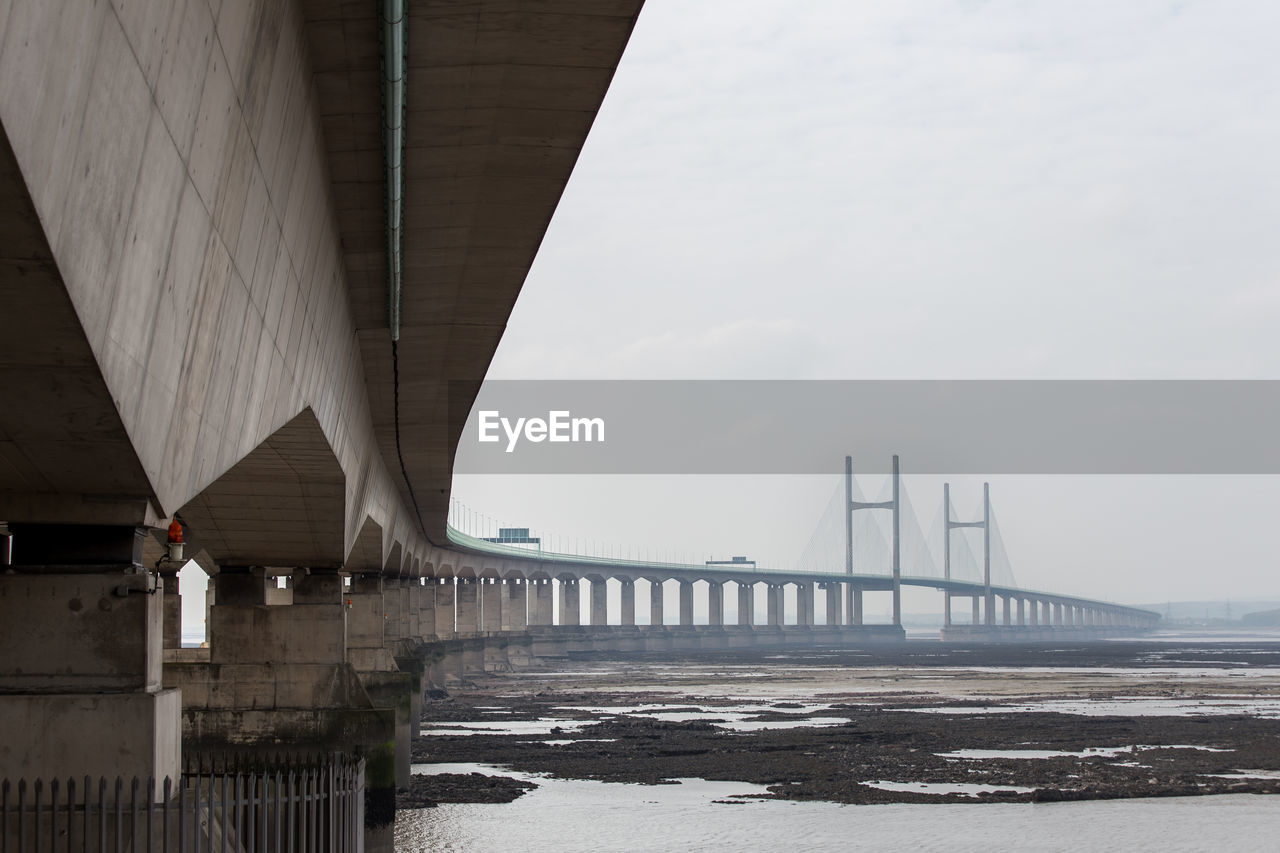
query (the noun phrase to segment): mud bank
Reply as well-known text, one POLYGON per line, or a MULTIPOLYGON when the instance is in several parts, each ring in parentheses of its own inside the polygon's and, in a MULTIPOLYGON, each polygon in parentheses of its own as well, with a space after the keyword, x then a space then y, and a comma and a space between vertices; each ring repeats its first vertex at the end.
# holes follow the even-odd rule
POLYGON ((487 676, 424 706, 423 735, 413 744, 415 762, 494 764, 564 778, 650 784, 691 777, 762 784, 770 798, 848 803, 1005 802, 1280 792, 1280 649, 1270 644, 1224 648, 1126 643, 1059 649, 949 649, 936 643, 892 651, 762 655, 704 655, 617 660, 577 658, 530 672, 487 676))

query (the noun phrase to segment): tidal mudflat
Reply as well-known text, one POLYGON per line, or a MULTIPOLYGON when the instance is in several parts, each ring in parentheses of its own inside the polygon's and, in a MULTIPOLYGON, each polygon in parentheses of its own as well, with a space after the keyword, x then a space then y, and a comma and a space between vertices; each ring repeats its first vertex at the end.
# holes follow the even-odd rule
POLYGON ((435 782, 419 777, 405 808, 442 802, 490 802, 517 797, 540 777, 655 785, 690 779, 751 784, 750 792, 728 795, 725 802, 771 799, 848 803, 1033 802, 1280 792, 1280 643, 1128 642, 1055 646, 955 647, 924 641, 880 650, 833 650, 633 656, 622 660, 585 654, 526 670, 481 676, 426 704, 413 758, 428 774, 433 764, 475 764, 499 768, 480 777, 454 773, 435 782), (504 768, 522 783, 492 780, 504 768))

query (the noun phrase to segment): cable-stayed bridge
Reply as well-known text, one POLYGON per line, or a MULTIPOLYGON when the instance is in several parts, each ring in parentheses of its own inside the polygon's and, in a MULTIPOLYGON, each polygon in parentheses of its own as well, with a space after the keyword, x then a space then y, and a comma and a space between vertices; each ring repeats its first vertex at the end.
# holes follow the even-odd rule
POLYGON ((531 626, 581 626, 661 629, 674 628, 747 629, 753 636, 818 630, 823 639, 902 639, 902 587, 934 588, 942 593, 943 639, 991 642, 1047 640, 1067 636, 1101 638, 1151 628, 1160 614, 1093 598, 1024 588, 1018 585, 986 484, 979 518, 958 518, 947 484, 929 527, 923 526, 900 476, 895 456, 892 475, 875 496, 865 494, 847 458, 844 480, 834 489, 808 541, 791 566, 762 566, 743 557, 702 563, 678 559, 645 559, 629 550, 601 545, 545 547, 546 538, 524 528, 501 527, 455 503, 451 517, 450 538, 476 565, 436 568, 437 635, 516 630, 531 626), (887 625, 864 618, 864 596, 887 593, 892 604, 887 625), (636 610, 636 583, 648 587, 648 614, 636 610), (952 620, 956 598, 970 600, 968 618, 952 620), (729 589, 733 617, 726 618, 726 585, 729 589))

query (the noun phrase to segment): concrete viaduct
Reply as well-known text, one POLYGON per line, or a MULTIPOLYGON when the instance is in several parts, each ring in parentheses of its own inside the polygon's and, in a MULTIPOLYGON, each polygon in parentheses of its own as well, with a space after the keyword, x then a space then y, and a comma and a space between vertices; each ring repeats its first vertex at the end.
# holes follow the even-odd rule
MULTIPOLYGON (((408 774, 407 745, 428 668, 464 655, 498 666, 489 638, 530 648, 549 631, 583 644, 645 634, 653 642, 719 643, 693 624, 691 583, 712 582, 710 623, 731 643, 782 632, 781 585, 798 584, 808 622, 817 585, 826 584, 833 634, 894 637, 897 626, 861 626, 855 591, 876 585, 829 577, 767 577, 769 625, 721 627, 723 576, 691 568, 552 564, 455 544, 446 523, 454 450, 469 408, 636 21, 642 0, 416 0, 362 4, 329 0, 0 0, 0 516, 8 541, 0 598, 0 775, 179 777, 182 751, 358 750, 367 755, 372 803, 408 774), (212 575, 208 650, 180 650, 176 562, 164 562, 164 530, 175 517, 184 525, 187 553, 212 575), (633 629, 635 578, 680 581, 680 626, 633 629), (592 595, 591 626, 571 627, 579 578, 623 581, 622 627, 605 628, 604 600, 592 595), (566 628, 550 627, 549 578, 561 578, 566 628)), ((1018 622, 1079 627, 1129 618, 1099 605, 1017 596, 1018 622)))

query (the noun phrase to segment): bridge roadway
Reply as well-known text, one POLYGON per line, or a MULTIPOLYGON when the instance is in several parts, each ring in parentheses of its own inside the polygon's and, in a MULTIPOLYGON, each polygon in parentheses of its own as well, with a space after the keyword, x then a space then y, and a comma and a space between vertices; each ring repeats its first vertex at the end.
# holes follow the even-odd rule
MULTIPOLYGON (((435 634, 439 637, 552 625, 551 579, 558 580, 559 626, 580 624, 580 580, 590 581, 589 625, 636 626, 635 580, 650 582, 649 625, 664 624, 664 581, 676 581, 679 590, 678 627, 691 627, 700 622, 713 627, 724 627, 724 584, 737 586, 737 627, 755 628, 757 586, 764 586, 766 627, 784 627, 785 588, 794 588, 795 627, 815 627, 815 601, 820 592, 826 596, 824 627, 863 628, 863 592, 887 591, 896 595, 894 578, 887 574, 856 574, 737 568, 731 565, 692 565, 547 553, 481 540, 450 530, 457 549, 448 559, 424 568, 425 586, 437 599, 435 634), (693 583, 707 584, 707 609, 702 620, 695 619, 693 583), (610 615, 606 583, 611 579, 620 583, 620 613, 610 615)), ((1160 617, 1158 613, 1081 597, 939 578, 902 576, 899 584, 943 591, 946 612, 953 598, 972 599, 972 619, 969 625, 953 625, 948 611, 943 639, 994 640, 1029 640, 1059 637, 1063 629, 1078 629, 1079 635, 1100 636, 1154 626, 1160 617)))

